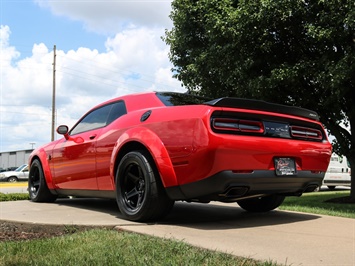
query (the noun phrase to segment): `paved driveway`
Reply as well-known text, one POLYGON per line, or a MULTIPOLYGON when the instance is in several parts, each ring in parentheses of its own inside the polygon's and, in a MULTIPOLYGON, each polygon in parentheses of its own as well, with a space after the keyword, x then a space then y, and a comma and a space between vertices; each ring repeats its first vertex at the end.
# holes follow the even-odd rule
POLYGON ((287 265, 355 265, 355 219, 350 219, 282 211, 275 211, 264 214, 254 214, 245 212, 234 204, 209 204, 187 203, 178 202, 163 222, 151 224, 136 223, 123 220, 114 201, 94 199, 59 199, 55 203, 49 204, 26 201, 0 202, 0 219, 25 222, 49 224, 76 224, 99 225, 111 225, 123 230, 181 240, 200 247, 231 253, 235 255, 263 260, 270 260, 287 265))

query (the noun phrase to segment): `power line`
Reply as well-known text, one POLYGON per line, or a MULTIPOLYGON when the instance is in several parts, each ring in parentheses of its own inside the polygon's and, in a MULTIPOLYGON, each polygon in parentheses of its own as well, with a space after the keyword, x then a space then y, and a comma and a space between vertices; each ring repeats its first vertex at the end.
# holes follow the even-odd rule
MULTIPOLYGON (((114 74, 121 74, 121 75, 125 73, 129 74, 138 75, 143 78, 138 79, 141 81, 145 81, 153 83, 151 84, 156 84, 167 87, 172 87, 168 84, 157 82, 155 82, 155 78, 152 76, 143 74, 137 71, 128 70, 128 69, 119 68, 115 67, 114 69, 108 65, 101 63, 98 64, 97 61, 96 61, 76 55, 78 57, 87 61, 78 60, 77 60, 67 56, 58 55, 58 57, 64 58, 67 60, 71 60, 77 62, 86 66, 90 66, 94 67, 96 72, 97 72, 97 68, 104 70, 107 72, 110 72, 114 74), (86 61, 93 62, 92 63, 92 64, 89 63, 86 61)), ((58 63, 58 69, 63 68, 71 69, 72 70, 78 72, 78 70, 74 70, 74 69, 63 66, 60 65, 60 60, 58 63)), ((84 73, 88 75, 92 75, 92 74, 82 71, 79 72, 84 73)), ((101 78, 106 79, 108 78, 105 78, 101 77, 101 78)))

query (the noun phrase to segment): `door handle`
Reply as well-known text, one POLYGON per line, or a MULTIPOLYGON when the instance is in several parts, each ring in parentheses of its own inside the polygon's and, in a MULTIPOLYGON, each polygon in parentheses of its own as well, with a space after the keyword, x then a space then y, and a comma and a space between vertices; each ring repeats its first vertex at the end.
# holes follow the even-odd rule
POLYGON ((93 136, 92 134, 89 138, 90 140, 94 139, 97 135, 95 133, 93 136))

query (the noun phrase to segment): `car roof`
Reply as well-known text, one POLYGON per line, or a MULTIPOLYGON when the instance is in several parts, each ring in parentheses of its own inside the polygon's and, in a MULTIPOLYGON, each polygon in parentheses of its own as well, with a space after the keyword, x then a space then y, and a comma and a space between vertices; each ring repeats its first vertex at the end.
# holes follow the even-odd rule
POLYGON ((142 93, 138 93, 130 94, 114 98, 111 99, 97 105, 90 110, 90 111, 98 108, 105 105, 122 100, 125 101, 126 108, 128 112, 131 112, 136 110, 149 108, 152 107, 156 107, 165 106, 159 99, 156 95, 156 92, 140 92, 142 93))

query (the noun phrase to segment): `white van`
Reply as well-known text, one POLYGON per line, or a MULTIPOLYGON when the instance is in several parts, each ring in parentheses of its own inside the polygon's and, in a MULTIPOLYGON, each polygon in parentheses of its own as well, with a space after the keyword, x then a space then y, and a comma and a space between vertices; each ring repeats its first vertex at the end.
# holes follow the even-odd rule
POLYGON ((351 184, 351 172, 350 165, 346 157, 340 156, 336 154, 332 154, 329 166, 326 173, 323 181, 323 185, 328 186, 329 189, 335 189, 336 186, 350 186, 351 184))

